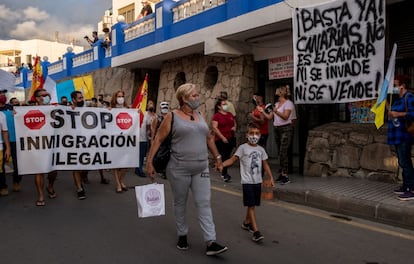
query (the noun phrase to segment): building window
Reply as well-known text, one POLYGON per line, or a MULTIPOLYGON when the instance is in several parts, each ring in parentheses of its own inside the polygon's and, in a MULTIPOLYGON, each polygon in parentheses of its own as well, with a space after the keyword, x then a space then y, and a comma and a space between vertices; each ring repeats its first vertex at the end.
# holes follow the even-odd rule
POLYGON ((125 22, 128 23, 133 23, 131 22, 135 21, 135 5, 134 3, 119 9, 118 11, 118 15, 121 15, 125 17, 125 22))

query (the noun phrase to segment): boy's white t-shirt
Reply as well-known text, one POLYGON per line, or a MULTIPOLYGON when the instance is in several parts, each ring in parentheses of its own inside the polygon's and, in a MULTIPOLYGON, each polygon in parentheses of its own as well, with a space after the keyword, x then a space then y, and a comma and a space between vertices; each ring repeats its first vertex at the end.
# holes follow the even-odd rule
MULTIPOLYGON (((8 131, 7 123, 6 121, 6 117, 4 113, 0 111, 0 131, 2 132, 3 131, 8 131)), ((1 133, 0 134, 0 150, 3 150, 3 145, 4 141, 2 133, 1 133)))
POLYGON ((262 183, 262 161, 268 159, 268 156, 264 148, 258 145, 256 146, 252 146, 247 143, 244 143, 238 147, 234 155, 240 158, 240 164, 241 184, 255 184, 262 183))

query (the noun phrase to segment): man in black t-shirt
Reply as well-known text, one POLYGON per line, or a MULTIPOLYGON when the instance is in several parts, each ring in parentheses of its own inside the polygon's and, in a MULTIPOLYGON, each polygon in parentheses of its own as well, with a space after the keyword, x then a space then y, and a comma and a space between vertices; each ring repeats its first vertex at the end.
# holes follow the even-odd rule
POLYGON ((149 2, 150 1, 144 0, 140 3, 142 3, 142 7, 143 6, 139 15, 137 18, 137 20, 148 15, 153 13, 152 7, 151 6, 149 2))

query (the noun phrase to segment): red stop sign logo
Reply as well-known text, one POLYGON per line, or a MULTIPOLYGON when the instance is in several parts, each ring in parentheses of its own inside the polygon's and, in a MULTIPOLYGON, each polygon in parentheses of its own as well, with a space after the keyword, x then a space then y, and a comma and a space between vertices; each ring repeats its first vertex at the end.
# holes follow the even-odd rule
POLYGON ((129 129, 132 125, 132 118, 128 113, 122 112, 124 113, 119 113, 116 117, 116 123, 119 128, 123 130, 129 129))
POLYGON ((45 116, 41 111, 37 110, 29 110, 24 116, 24 123, 29 129, 36 130, 42 128, 45 124, 45 116))

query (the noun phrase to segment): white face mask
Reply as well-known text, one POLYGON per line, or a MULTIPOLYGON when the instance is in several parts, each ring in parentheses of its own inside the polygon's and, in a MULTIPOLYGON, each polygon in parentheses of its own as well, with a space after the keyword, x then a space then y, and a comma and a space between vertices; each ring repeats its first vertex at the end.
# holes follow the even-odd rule
POLYGON ((124 97, 117 97, 117 104, 122 105, 124 104, 124 97))
POLYGON ((222 110, 225 112, 229 111, 228 110, 228 105, 222 105, 222 110))
POLYGON ((395 86, 394 88, 393 86, 393 92, 391 93, 395 94, 399 94, 400 88, 399 86, 395 86))
POLYGON ((49 96, 45 96, 44 98, 43 96, 43 104, 45 105, 49 105, 51 100, 49 96))
POLYGON ((254 136, 248 136, 247 138, 250 144, 254 145, 257 144, 260 138, 260 136, 256 135, 252 135, 254 136))
POLYGON ((161 108, 161 113, 163 114, 167 114, 168 113, 168 109, 167 108, 163 108, 162 110, 161 108))

